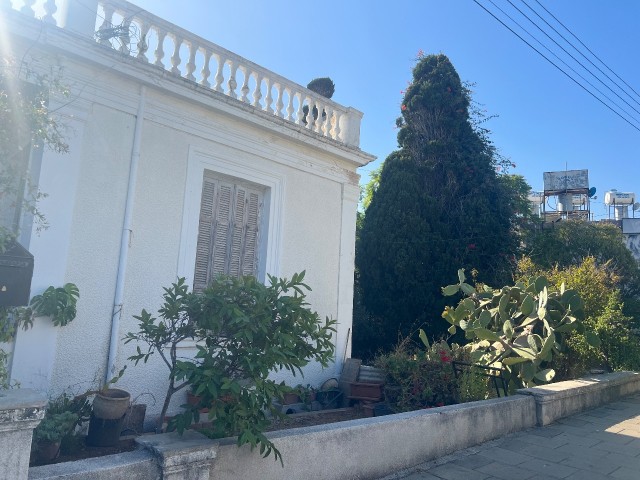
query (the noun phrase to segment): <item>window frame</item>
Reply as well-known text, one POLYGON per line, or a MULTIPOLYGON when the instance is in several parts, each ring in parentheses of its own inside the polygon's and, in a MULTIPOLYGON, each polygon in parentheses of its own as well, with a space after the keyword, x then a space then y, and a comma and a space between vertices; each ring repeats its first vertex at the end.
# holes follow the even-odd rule
POLYGON ((214 152, 190 145, 188 157, 184 204, 178 267, 178 276, 185 277, 187 284, 193 286, 201 199, 205 170, 212 172, 239 182, 247 182, 264 188, 263 209, 260 224, 261 233, 259 239, 258 255, 259 261, 257 278, 264 283, 269 275, 279 276, 280 268, 282 230, 283 224, 285 176, 267 170, 268 163, 263 159, 234 149, 221 147, 214 152))

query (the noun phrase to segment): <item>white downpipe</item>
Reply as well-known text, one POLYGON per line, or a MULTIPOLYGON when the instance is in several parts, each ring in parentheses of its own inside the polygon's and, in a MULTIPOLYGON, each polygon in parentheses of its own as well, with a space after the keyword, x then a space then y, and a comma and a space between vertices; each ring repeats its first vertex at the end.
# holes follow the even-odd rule
POLYGON ((132 214, 140 153, 140 146, 144 115, 146 87, 141 86, 133 141, 128 185, 123 223, 117 276, 111 324, 111 332, 107 365, 105 376, 105 384, 117 374, 116 363, 119 341, 119 326, 122 313, 126 267, 132 231, 132 214))

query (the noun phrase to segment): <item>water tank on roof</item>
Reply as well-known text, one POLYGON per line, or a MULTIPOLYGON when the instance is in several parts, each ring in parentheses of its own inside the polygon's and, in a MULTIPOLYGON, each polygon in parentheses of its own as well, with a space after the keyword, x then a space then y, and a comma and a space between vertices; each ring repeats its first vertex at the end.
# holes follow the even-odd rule
POLYGON ((630 192, 618 192, 615 188, 605 193, 605 199, 604 203, 607 205, 632 205, 635 201, 635 194, 630 192))
POLYGON ((630 192, 618 192, 617 190, 613 189, 605 193, 605 199, 604 203, 609 206, 614 206, 614 216, 615 220, 621 220, 629 217, 628 212, 628 207, 634 204, 635 200, 635 194, 630 192))

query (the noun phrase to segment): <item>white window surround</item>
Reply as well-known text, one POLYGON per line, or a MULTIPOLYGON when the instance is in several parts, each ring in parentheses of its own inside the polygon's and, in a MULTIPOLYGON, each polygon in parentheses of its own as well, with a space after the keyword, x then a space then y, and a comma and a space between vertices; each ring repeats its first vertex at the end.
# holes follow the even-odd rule
POLYGON ((200 208, 204 171, 208 170, 257 184, 266 187, 262 225, 264 237, 262 238, 260 256, 263 260, 259 273, 260 281, 266 281, 266 274, 279 276, 280 266, 280 250, 283 224, 285 177, 271 172, 256 164, 258 158, 240 151, 228 150, 229 155, 225 157, 220 155, 222 148, 215 152, 192 146, 189 149, 182 226, 178 264, 178 277, 185 277, 187 285, 192 285, 195 265, 200 208))

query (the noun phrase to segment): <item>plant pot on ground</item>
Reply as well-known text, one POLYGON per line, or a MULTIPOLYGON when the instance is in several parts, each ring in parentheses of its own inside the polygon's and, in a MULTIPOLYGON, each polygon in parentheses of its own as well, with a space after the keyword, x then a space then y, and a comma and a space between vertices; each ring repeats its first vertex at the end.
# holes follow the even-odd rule
POLYGON ((129 408, 130 400, 130 394, 124 390, 113 388, 107 388, 97 392, 93 401, 93 411, 91 416, 87 438, 87 444, 93 446, 112 446, 117 444, 122 427, 125 414, 129 408))
POLYGON ((60 413, 46 414, 44 418, 34 431, 33 438, 34 449, 40 462, 48 462, 54 459, 58 456, 62 439, 67 435, 72 432, 77 423, 79 418, 77 414, 68 411, 60 413))

